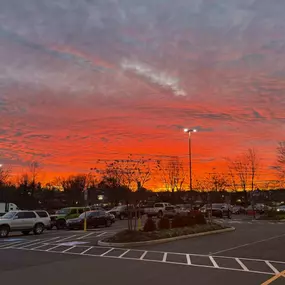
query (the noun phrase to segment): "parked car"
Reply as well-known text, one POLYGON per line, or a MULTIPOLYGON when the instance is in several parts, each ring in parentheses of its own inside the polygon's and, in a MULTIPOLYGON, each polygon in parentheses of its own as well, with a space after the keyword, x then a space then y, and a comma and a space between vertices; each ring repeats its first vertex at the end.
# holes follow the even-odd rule
POLYGON ((253 205, 249 205, 246 209, 246 214, 248 215, 252 215, 257 213, 259 214, 263 214, 267 211, 272 210, 272 207, 266 205, 261 203, 257 203, 253 205))
POLYGON ((163 216, 165 211, 166 207, 170 207, 172 205, 168 203, 164 203, 162 202, 160 203, 155 203, 153 207, 145 208, 144 209, 144 213, 148 215, 149 216, 155 216, 159 217, 159 218, 163 216))
POLYGON ((11 211, 2 216, 0 220, 0 237, 4 237, 8 236, 10 232, 21 231, 24 235, 28 235, 32 230, 35 235, 41 234, 44 230, 46 228, 50 227, 50 219, 47 212, 43 211, 11 211))
POLYGON ((92 205, 88 207, 90 207, 90 210, 94 210, 99 211, 99 210, 104 211, 106 210, 100 206, 96 206, 92 205))
POLYGON ((50 215, 51 221, 51 228, 55 227, 58 229, 64 229, 66 226, 66 221, 69 219, 75 218, 79 217, 79 215, 86 211, 90 211, 90 208, 88 207, 67 207, 69 208, 64 208, 60 210, 56 211, 57 212, 53 215, 50 215))
POLYGON ((231 208, 228 204, 219 203, 215 203, 211 205, 213 206, 208 205, 204 205, 204 206, 200 208, 200 212, 204 213, 205 215, 209 216, 211 211, 212 211, 212 216, 222 218, 225 216, 226 216, 230 218, 232 213, 231 208))
POLYGON ((48 212, 43 210, 35 210, 36 213, 43 221, 46 229, 51 229, 51 220, 50 216, 48 212))
POLYGON ((279 213, 285 213, 285 205, 281 206, 280 206, 275 210, 279 213))
POLYGON ((232 213, 235 214, 245 214, 246 212, 246 208, 242 206, 236 206, 238 205, 232 207, 232 213))
POLYGON ((143 214, 143 209, 141 208, 135 208, 135 206, 133 205, 119 205, 121 206, 117 206, 108 211, 107 212, 114 215, 117 218, 121 220, 129 217, 129 215, 135 216, 136 212, 135 210, 139 210, 141 215, 143 214))
POLYGON ((78 218, 70 219, 67 220, 66 225, 68 229, 83 229, 84 227, 84 222, 86 216, 87 228, 95 228, 99 226, 104 226, 109 227, 112 225, 113 221, 113 217, 108 213, 104 211, 100 211, 94 210, 96 211, 89 211, 81 214, 78 218))
POLYGON ((17 206, 16 204, 12 203, 2 203, 1 201, 0 206, 0 217, 9 212, 10 211, 15 211, 20 210, 17 206))
POLYGON ((166 206, 164 212, 163 216, 165 217, 172 218, 177 215, 178 211, 178 208, 176 206, 170 205, 171 206, 166 206))

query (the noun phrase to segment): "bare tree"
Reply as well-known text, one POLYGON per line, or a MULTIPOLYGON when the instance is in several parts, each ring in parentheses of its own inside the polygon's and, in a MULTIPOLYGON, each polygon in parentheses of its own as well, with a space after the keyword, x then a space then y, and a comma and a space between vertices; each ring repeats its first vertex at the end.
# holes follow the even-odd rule
POLYGON ((235 171, 234 164, 231 160, 227 158, 226 161, 227 159, 228 165, 228 171, 229 181, 228 185, 232 191, 236 192, 238 190, 238 186, 237 179, 238 181, 237 175, 235 171))
POLYGON ((172 192, 183 189, 183 185, 185 181, 187 175, 183 165, 182 161, 180 161, 178 157, 174 157, 167 162, 166 163, 162 161, 157 161, 157 168, 159 171, 161 175, 162 182, 164 183, 165 187, 167 190, 171 190, 172 192))
POLYGON ((205 192, 209 191, 211 187, 210 188, 209 179, 207 178, 203 178, 199 177, 201 178, 196 178, 194 181, 194 189, 198 191, 205 192))
POLYGON ((29 166, 29 170, 30 182, 32 185, 36 185, 37 181, 38 183, 38 178, 40 171, 40 164, 36 161, 32 161, 29 166))
POLYGON ((227 158, 230 181, 231 188, 235 191, 239 190, 238 189, 238 185, 237 181, 239 181, 239 184, 244 191, 247 189, 249 182, 251 186, 251 190, 254 190, 255 182, 255 180, 257 176, 260 164, 259 163, 259 159, 257 155, 255 149, 251 148, 244 153, 232 160, 227 158))
POLYGON ((226 179, 225 178, 222 174, 216 172, 214 168, 212 173, 210 173, 209 180, 209 185, 210 189, 217 192, 220 191, 224 191, 226 189, 227 183, 226 179))
MULTIPOLYGON (((249 167, 249 163, 246 156, 245 155, 241 155, 239 156, 233 160, 228 159, 228 167, 230 171, 233 178, 237 177, 238 181, 239 180, 241 188, 242 188, 245 192, 247 187, 249 176, 249 172, 250 168, 249 167)), ((236 183, 235 186, 236 188, 236 183)))
MULTIPOLYGON (((131 190, 139 190, 150 180, 151 176, 150 159, 145 159, 144 157, 136 158, 131 154, 125 159, 109 161, 103 161, 105 165, 105 169, 93 168, 90 170, 94 170, 102 175, 102 183, 107 185, 115 191, 122 190, 125 195, 125 200, 128 207, 130 203, 136 204, 140 201, 134 201, 134 195, 130 195, 129 191, 125 191, 126 189, 131 190)), ((137 223, 137 218, 133 226, 133 214, 130 209, 128 219, 128 226, 129 230, 136 229, 137 223)), ((139 217, 135 207, 135 218, 139 217)), ((102 162, 99 159, 98 162, 102 162)))
POLYGON ((11 170, 3 167, 4 166, 0 166, 0 186, 3 186, 7 184, 8 183, 11 176, 11 170))
POLYGON ((285 179, 285 141, 280 141, 277 148, 277 166, 276 164, 275 168, 277 171, 279 178, 283 180, 285 179))
POLYGON ((248 165, 248 169, 251 183, 251 189, 253 192, 254 188, 254 185, 255 179, 257 175, 259 169, 260 163, 259 165, 259 160, 257 156, 256 152, 253 148, 249 148, 251 149, 248 149, 247 153, 245 154, 248 165))
MULTIPOLYGON (((130 189, 134 190, 144 186, 150 179, 151 177, 150 159, 146 159, 143 157, 135 158, 131 154, 125 159, 118 159, 111 161, 102 161, 106 164, 104 169, 92 168, 94 170, 101 174, 102 174, 104 180, 107 181, 112 182, 114 187, 119 186, 125 186, 130 189)), ((99 159, 98 162, 102 162, 99 159)))
POLYGON ((75 175, 70 175, 69 177, 65 178, 57 178, 57 184, 61 186, 62 187, 64 192, 69 199, 69 203, 73 205, 77 205, 78 203, 82 204, 83 202, 83 191, 87 189, 92 185, 92 181, 93 177, 89 174, 79 174, 75 175))

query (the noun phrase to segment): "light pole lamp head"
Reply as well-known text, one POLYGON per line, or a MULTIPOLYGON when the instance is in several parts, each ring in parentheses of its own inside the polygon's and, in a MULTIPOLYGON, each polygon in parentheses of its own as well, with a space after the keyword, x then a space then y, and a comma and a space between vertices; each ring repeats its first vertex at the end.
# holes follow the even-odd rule
POLYGON ((184 132, 187 133, 197 132, 197 130, 195 129, 190 129, 186 128, 185 127, 184 132))

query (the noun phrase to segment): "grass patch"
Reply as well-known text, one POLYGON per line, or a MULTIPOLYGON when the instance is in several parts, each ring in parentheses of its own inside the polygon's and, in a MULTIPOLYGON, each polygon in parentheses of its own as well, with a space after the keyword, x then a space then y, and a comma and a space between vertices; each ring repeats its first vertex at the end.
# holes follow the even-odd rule
POLYGON ((278 215, 273 215, 271 216, 267 215, 263 215, 258 218, 258 220, 268 220, 279 221, 285 219, 285 214, 280 214, 278 215))
POLYGON ((177 228, 167 229, 156 231, 149 232, 124 230, 114 235, 103 240, 105 242, 119 243, 136 242, 155 240, 163 239, 168 238, 187 235, 192 234, 205 232, 224 229, 229 228, 219 224, 206 224, 202 225, 196 225, 189 227, 177 228))

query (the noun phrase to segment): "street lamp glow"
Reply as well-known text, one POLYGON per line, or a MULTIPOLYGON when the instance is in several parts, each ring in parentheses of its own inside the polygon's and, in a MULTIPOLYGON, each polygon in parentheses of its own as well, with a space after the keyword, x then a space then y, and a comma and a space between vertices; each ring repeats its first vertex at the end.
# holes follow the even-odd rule
POLYGON ((192 129, 184 128, 184 132, 187 133, 197 132, 197 129, 192 129))

